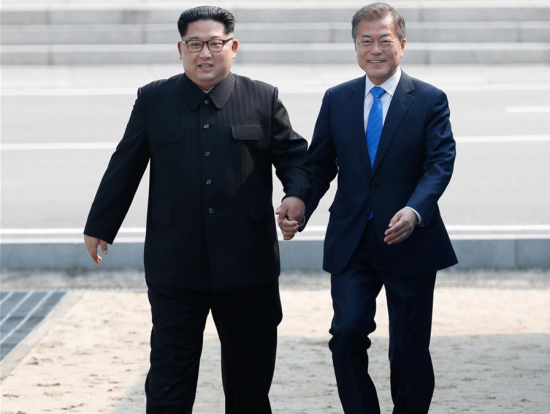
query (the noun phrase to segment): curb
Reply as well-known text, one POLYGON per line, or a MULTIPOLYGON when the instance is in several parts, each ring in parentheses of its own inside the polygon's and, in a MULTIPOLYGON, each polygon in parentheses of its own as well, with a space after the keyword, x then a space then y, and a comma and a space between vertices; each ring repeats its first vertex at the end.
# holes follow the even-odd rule
MULTIPOLYGON (((550 268, 550 238, 493 238, 488 235, 484 238, 466 239, 452 239, 452 243, 460 263, 454 267, 458 270, 467 270, 488 268, 502 270, 537 268, 550 268)), ((23 243, 2 243, 0 251, 1 268, 6 270, 35 269, 81 269, 96 267, 87 254, 81 241, 73 241, 65 242, 61 241, 56 243, 39 242, 23 243)), ((310 240, 293 240, 289 242, 280 241, 281 267, 285 270, 293 269, 320 270, 323 256, 323 240, 321 238, 310 240)), ((139 268, 143 267, 143 242, 119 242, 109 247, 110 254, 104 257, 102 266, 105 270, 110 269, 139 268)))

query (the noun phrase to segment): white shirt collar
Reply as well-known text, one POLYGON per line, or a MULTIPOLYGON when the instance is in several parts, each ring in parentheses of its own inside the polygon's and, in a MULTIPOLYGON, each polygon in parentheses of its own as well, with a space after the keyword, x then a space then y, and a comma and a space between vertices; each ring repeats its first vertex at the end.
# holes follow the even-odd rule
POLYGON ((366 74, 366 79, 365 96, 368 95, 371 89, 376 86, 379 86, 385 90, 387 94, 393 97, 394 94, 401 77, 401 70, 398 66, 396 73, 382 84, 380 85, 374 85, 370 80, 366 74))

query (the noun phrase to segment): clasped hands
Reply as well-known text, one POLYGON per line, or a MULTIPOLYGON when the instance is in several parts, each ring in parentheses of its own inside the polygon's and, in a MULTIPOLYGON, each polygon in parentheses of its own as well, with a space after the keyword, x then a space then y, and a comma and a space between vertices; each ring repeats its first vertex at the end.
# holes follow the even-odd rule
MULTIPOLYGON (((298 223, 304 218, 305 206, 303 202, 300 198, 291 196, 284 199, 281 204, 277 209, 277 213, 279 217, 279 226, 281 226, 281 220, 283 220, 285 230, 283 230, 284 239, 289 240, 293 238, 298 229, 298 223)), ((102 261, 102 257, 98 253, 98 248, 100 247, 103 254, 108 254, 108 246, 106 241, 92 236, 84 235, 84 241, 86 249, 94 262, 99 265, 102 261)))
MULTIPOLYGON (((301 223, 304 220, 305 206, 302 200, 297 197, 286 197, 276 211, 278 218, 278 224, 282 232, 284 240, 289 240, 293 239, 298 230, 301 223)), ((384 241, 389 245, 401 243, 411 235, 418 221, 416 213, 410 207, 404 207, 393 216, 384 234, 385 236, 384 241)), ((101 256, 96 252, 99 246, 104 254, 108 254, 108 247, 105 241, 85 234, 84 239, 86 248, 95 264, 100 264, 102 260, 101 256)))
MULTIPOLYGON (((384 241, 389 245, 401 243, 411 235, 418 221, 418 217, 414 211, 410 207, 405 207, 398 211, 391 219, 387 229, 384 234, 384 241)), ((296 217, 303 217, 301 216, 293 216, 288 214, 283 214, 282 204, 275 213, 278 214, 278 224, 282 232, 284 240, 291 240, 295 235, 299 227, 299 219, 296 217)))
POLYGON ((282 232, 284 240, 291 240, 298 230, 300 225, 304 218, 305 206, 302 200, 297 197, 286 197, 276 211, 278 224, 282 232))

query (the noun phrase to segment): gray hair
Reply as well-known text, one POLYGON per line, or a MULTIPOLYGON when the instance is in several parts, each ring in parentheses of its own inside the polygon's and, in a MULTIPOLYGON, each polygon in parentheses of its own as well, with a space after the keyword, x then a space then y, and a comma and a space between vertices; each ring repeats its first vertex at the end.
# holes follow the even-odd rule
POLYGON ((363 7, 355 13, 352 19, 352 37, 354 41, 356 39, 358 23, 363 20, 370 21, 374 21, 386 18, 390 14, 395 25, 400 42, 406 37, 406 32, 405 21, 402 15, 391 6, 385 3, 378 2, 380 3, 373 3, 363 7))

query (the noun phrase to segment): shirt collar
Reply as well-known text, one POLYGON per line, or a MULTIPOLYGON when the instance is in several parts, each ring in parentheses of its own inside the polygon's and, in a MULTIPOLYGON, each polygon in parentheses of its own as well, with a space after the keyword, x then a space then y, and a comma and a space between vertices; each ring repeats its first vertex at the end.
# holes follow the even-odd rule
POLYGON ((185 101, 192 110, 196 110, 205 97, 209 96, 215 106, 219 109, 224 106, 233 91, 235 84, 235 76, 230 72, 228 76, 221 82, 212 88, 209 93, 205 93, 200 87, 190 80, 184 72, 182 79, 182 90, 185 101))
POLYGON ((374 85, 366 75, 365 96, 367 96, 373 87, 378 86, 384 89, 386 93, 393 97, 394 94, 401 77, 402 71, 398 66, 396 73, 382 84, 380 85, 374 85))

